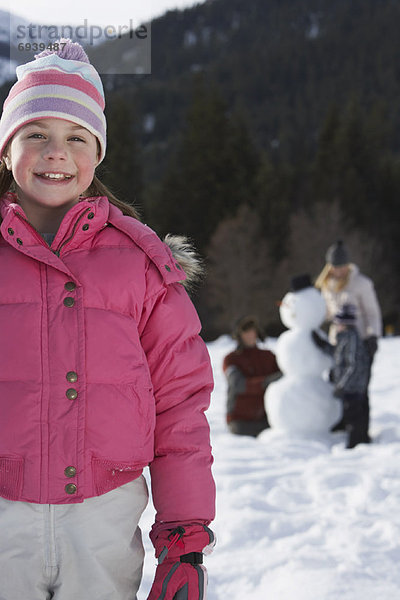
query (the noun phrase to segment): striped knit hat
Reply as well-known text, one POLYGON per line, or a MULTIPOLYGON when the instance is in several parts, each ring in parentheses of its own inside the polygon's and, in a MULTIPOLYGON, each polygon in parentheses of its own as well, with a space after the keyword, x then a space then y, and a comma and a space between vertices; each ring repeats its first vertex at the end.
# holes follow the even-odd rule
POLYGON ((105 157, 106 139, 106 123, 104 112, 105 103, 103 86, 99 74, 91 64, 82 46, 67 39, 62 39, 57 42, 60 49, 56 52, 47 50, 35 56, 34 60, 16 68, 17 81, 12 87, 4 104, 0 124, 0 159, 8 142, 20 127, 35 120, 53 117, 71 121, 88 129, 100 142, 100 161, 105 157))

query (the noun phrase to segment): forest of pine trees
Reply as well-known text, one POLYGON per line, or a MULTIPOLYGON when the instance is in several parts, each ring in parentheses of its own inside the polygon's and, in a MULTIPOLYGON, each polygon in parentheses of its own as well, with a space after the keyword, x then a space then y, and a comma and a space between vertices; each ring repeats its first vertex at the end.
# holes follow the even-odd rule
POLYGON ((172 12, 153 24, 153 75, 120 93, 126 82, 114 82, 115 91, 109 94, 115 116, 109 132, 111 150, 105 163, 105 180, 126 199, 131 189, 146 222, 161 235, 171 232, 187 234, 205 260, 208 275, 192 297, 202 317, 206 339, 229 331, 235 319, 246 312, 257 313, 268 334, 281 331, 277 303, 289 288, 291 276, 308 271, 315 278, 323 266, 326 247, 340 237, 348 243, 354 260, 375 282, 386 323, 399 329, 400 263, 398 250, 400 211, 399 112, 392 104, 399 82, 395 50, 400 42, 392 20, 400 16, 400 6, 387 0, 365 0, 321 2, 254 1, 251 8, 241 1, 214 0, 180 13, 172 12), (131 125, 129 107, 133 108, 137 118, 147 112, 155 115, 156 129, 148 135, 131 125), (190 30, 200 38, 207 26, 211 42, 187 48, 178 45, 179 36, 190 30), (312 20, 318 22, 319 36, 314 39, 306 34, 312 20), (207 63, 209 67, 191 73, 188 64, 207 63), (157 34, 164 43, 163 52, 157 53, 157 34))
MULTIPOLYGON (((183 233, 190 238, 206 262, 207 276, 193 297, 204 324, 204 334, 208 339, 230 330, 232 324, 242 313, 257 313, 268 334, 276 334, 282 329, 278 315, 277 303, 287 290, 293 275, 308 272, 315 278, 323 266, 326 247, 340 237, 347 242, 355 262, 374 279, 387 323, 398 326, 399 279, 398 236, 399 219, 400 165, 388 142, 388 124, 378 106, 367 113, 355 98, 351 98, 343 111, 333 104, 328 108, 316 144, 315 155, 309 158, 302 156, 293 161, 278 158, 255 143, 244 115, 238 111, 230 112, 220 90, 214 85, 210 86, 203 76, 195 76, 192 83, 192 99, 176 146, 159 181, 142 190, 134 184, 139 181, 137 159, 141 154, 133 131, 129 134, 125 119, 114 119, 110 133, 110 151, 105 162, 103 179, 127 199, 127 192, 111 175, 117 173, 119 164, 125 165, 125 174, 120 183, 130 182, 126 190, 137 189, 140 209, 146 222, 162 236, 168 233, 183 233), (111 142, 115 134, 117 140, 131 141, 131 161, 128 168, 122 145, 111 142)), ((120 115, 126 110, 121 99, 120 115)))

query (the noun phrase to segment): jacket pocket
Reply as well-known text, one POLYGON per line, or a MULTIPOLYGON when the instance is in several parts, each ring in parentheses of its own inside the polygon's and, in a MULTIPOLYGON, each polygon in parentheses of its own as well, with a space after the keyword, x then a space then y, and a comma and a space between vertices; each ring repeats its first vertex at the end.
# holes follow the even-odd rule
POLYGON ((21 457, 14 457, 0 456, 0 496, 9 500, 19 500, 21 494, 23 479, 23 471, 24 459, 21 457))

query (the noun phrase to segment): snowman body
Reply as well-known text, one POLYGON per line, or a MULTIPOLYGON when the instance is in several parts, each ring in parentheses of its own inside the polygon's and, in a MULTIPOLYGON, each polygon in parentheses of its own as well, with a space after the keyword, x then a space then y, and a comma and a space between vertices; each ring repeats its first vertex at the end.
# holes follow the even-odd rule
POLYGON ((312 330, 317 329, 324 320, 326 309, 325 301, 315 288, 308 287, 297 292, 290 292, 283 298, 280 308, 280 317, 285 326, 289 328, 278 338, 276 346, 276 359, 283 374, 282 378, 268 386, 265 395, 265 405, 271 427, 284 432, 303 434, 308 436, 326 434, 341 417, 341 403, 332 395, 332 386, 324 379, 324 375, 331 366, 331 358, 319 349, 313 341, 311 335, 312 330))

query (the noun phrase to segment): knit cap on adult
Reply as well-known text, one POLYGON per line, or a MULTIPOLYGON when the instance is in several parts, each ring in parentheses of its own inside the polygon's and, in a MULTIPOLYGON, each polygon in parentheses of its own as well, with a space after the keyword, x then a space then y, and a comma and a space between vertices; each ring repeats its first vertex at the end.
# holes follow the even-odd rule
POLYGON ((349 264, 349 255, 347 249, 342 240, 338 240, 338 241, 330 246, 327 251, 326 256, 326 262, 334 266, 341 266, 349 264))
POLYGON ((86 128, 98 139, 100 146, 100 162, 105 157, 106 141, 106 122, 104 114, 105 103, 103 86, 99 74, 91 64, 81 45, 68 39, 61 39, 51 45, 60 48, 56 51, 46 50, 34 57, 36 59, 16 68, 17 81, 12 87, 4 103, 0 124, 0 158, 3 156, 7 143, 21 126, 36 120, 53 117, 71 121, 86 128))

